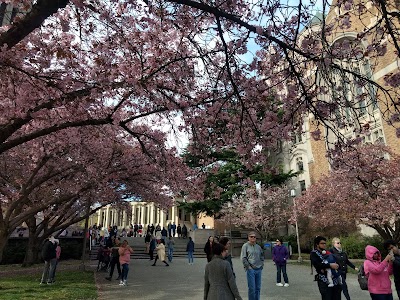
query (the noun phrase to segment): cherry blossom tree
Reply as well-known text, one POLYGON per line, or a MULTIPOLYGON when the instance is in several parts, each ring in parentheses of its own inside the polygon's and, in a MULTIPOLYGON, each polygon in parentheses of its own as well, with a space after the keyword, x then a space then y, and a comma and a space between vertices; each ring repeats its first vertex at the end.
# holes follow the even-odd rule
MULTIPOLYGON (((301 117, 312 113, 318 123, 328 126, 336 119, 334 112, 346 105, 357 112, 364 97, 371 103, 377 99, 387 120, 396 126, 398 118, 398 71, 387 75, 384 83, 372 82, 370 75, 357 72, 339 61, 350 57, 361 60, 367 58, 374 62, 388 51, 398 58, 398 15, 395 2, 336 1, 332 5, 323 0, 322 15, 335 8, 341 12, 341 17, 322 22, 319 29, 306 31, 315 12, 314 3, 284 4, 278 1, 252 1, 238 0, 203 2, 188 0, 126 1, 48 1, 13 0, 9 2, 27 9, 27 13, 20 16, 0 34, 2 75, 0 90, 2 99, 1 114, 0 153, 33 139, 72 127, 111 124, 121 127, 140 142, 145 137, 152 137, 155 133, 140 126, 145 123, 159 124, 181 118, 184 122, 175 129, 188 131, 194 142, 189 150, 199 152, 220 149, 228 145, 235 145, 243 161, 250 166, 267 160, 266 152, 254 151, 258 147, 267 150, 274 149, 278 140, 288 139, 290 131, 299 130, 301 117), (365 30, 351 43, 345 43, 332 50, 330 40, 335 29, 347 29, 355 19, 360 19, 365 15, 373 14, 379 21, 375 27, 365 30), (354 103, 347 103, 345 94, 331 75, 338 73, 364 87, 380 91, 355 97, 354 103), (363 53, 359 46, 363 40, 369 40, 368 48, 363 53), (329 101, 317 95, 333 95, 329 101), (316 76, 308 76, 311 69, 316 70, 316 76), (269 97, 279 91, 279 98, 269 97), (250 48, 251 44, 256 45, 256 51, 250 48), (249 55, 250 59, 243 60, 244 55, 249 55)), ((354 126, 359 123, 356 117, 352 122, 354 126)))
POLYGON ((288 220, 293 212, 292 207, 290 204, 290 198, 287 186, 283 186, 277 187, 271 186, 263 189, 261 191, 257 191, 254 189, 247 189, 245 194, 233 199, 231 205, 226 204, 220 213, 223 214, 222 220, 235 226, 256 230, 261 236, 262 240, 266 240, 279 226, 286 225, 288 220))
POLYGON ((400 195, 400 157, 387 147, 377 143, 377 145, 362 145, 347 147, 341 151, 336 151, 333 157, 332 171, 310 187, 302 197, 296 198, 300 212, 305 216, 309 216, 316 225, 320 224, 329 227, 341 227, 350 224, 356 220, 358 224, 363 224, 376 230, 383 239, 389 239, 400 240, 400 217, 399 213, 400 207, 399 199, 400 195))
MULTIPOLYGON (((117 136, 117 132, 94 127, 70 129, 64 132, 65 137, 69 142, 64 145, 57 136, 50 135, 26 144, 29 148, 21 147, 16 147, 0 156, 2 165, 0 175, 0 210, 0 232, 1 238, 0 249, 1 253, 9 236, 13 230, 23 222, 40 213, 55 225, 52 230, 56 230, 63 224, 78 221, 101 206, 120 202, 133 197, 156 202, 162 207, 168 207, 172 205, 172 197, 186 185, 186 178, 180 174, 186 175, 185 166, 180 164, 180 160, 173 151, 169 153, 161 151, 153 146, 148 146, 145 155, 140 146, 127 139, 122 139, 117 136), (64 216, 67 220, 60 219, 60 215, 64 216), (30 153, 36 153, 33 158, 30 153)), ((50 233, 49 228, 45 232, 50 233)))

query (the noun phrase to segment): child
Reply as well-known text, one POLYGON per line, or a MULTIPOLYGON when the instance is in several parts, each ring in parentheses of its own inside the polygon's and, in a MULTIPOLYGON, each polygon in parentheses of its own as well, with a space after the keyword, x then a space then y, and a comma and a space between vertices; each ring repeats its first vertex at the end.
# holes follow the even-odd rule
MULTIPOLYGON (((324 270, 327 272, 327 278, 329 282, 328 287, 334 287, 333 278, 337 278, 340 285, 341 283, 341 278, 340 274, 338 270, 330 269, 332 268, 328 268, 324 270)), ((324 263, 336 263, 336 260, 334 256, 330 251, 324 250, 322 251, 322 255, 324 255, 324 263)))

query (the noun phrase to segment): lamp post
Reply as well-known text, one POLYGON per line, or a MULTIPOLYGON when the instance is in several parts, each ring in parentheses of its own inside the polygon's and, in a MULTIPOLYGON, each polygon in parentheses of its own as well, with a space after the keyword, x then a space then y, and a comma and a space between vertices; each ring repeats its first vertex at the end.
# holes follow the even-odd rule
POLYGON ((230 247, 229 251, 232 256, 233 239, 232 241, 232 230, 231 215, 232 203, 230 202, 228 202, 228 206, 229 214, 229 228, 230 234, 229 232, 230 240, 231 240, 230 243, 230 247))
POLYGON ((296 235, 297 239, 298 253, 298 262, 302 262, 303 260, 301 256, 301 251, 299 235, 298 227, 297 212, 296 202, 295 199, 296 195, 296 191, 295 189, 291 189, 290 192, 291 197, 293 198, 293 202, 295 217, 296 221, 295 222, 296 235))

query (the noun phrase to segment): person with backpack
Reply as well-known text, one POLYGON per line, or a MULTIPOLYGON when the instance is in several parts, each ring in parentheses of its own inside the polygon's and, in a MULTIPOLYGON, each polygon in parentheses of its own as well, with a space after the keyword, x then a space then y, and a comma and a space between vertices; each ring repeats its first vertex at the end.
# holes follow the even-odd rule
POLYGON ((359 271, 359 269, 352 263, 349 260, 346 252, 342 250, 342 245, 340 239, 336 237, 335 236, 332 240, 332 244, 333 246, 330 251, 335 258, 336 259, 336 263, 339 264, 339 269, 342 280, 342 290, 344 295, 347 300, 351 299, 349 294, 347 285, 346 281, 346 277, 348 270, 347 266, 351 267, 357 271, 359 271))
POLYGON ((379 250, 375 247, 368 244, 365 249, 365 253, 366 259, 364 262, 364 266, 365 274, 368 279, 368 290, 370 294, 372 300, 393 300, 391 285, 390 276, 393 272, 393 266, 392 261, 394 257, 392 253, 389 253, 382 262, 381 258, 381 254, 379 250))
POLYGON ((386 240, 384 243, 384 248, 390 252, 392 252, 394 256, 393 265, 393 273, 395 286, 397 293, 397 294, 400 299, 400 251, 398 247, 396 242, 393 240, 386 240))
POLYGON ((310 257, 311 262, 314 267, 316 271, 315 281, 317 281, 319 291, 321 295, 322 300, 341 300, 341 286, 339 282, 338 278, 333 278, 333 287, 329 287, 329 282, 327 277, 327 273, 326 269, 330 268, 331 269, 338 270, 340 266, 336 263, 329 263, 325 257, 324 257, 326 249, 326 238, 322 236, 317 236, 314 240, 314 247, 315 249, 311 252, 310 257))

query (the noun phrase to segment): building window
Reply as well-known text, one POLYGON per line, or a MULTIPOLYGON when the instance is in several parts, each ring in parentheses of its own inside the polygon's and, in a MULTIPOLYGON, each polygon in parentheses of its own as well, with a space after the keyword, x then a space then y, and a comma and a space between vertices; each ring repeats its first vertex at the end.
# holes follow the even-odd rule
POLYGON ((305 180, 301 180, 300 182, 299 180, 300 190, 301 192, 306 191, 306 185, 305 180))
POLYGON ((302 157, 298 157, 296 158, 297 170, 301 172, 302 171, 304 171, 304 166, 303 162, 302 157))
POLYGON ((373 132, 373 137, 374 143, 376 143, 385 144, 383 131, 382 129, 378 129, 373 132))

